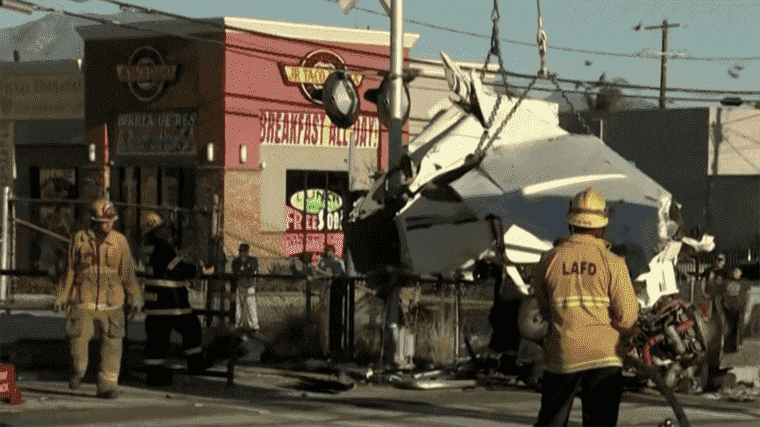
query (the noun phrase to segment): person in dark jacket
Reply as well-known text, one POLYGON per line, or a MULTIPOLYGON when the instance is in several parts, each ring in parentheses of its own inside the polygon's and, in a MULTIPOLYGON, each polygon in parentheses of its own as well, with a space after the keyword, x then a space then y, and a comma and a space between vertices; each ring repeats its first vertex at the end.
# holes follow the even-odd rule
POLYGON ((724 352, 729 353, 733 353, 738 351, 738 347, 741 343, 743 324, 743 316, 746 310, 748 285, 741 280, 742 272, 741 267, 735 267, 730 270, 730 279, 725 282, 725 286, 722 290, 721 300, 725 318, 724 352))
POLYGON ((256 257, 251 256, 249 252, 250 246, 244 243, 239 245, 239 256, 232 261, 232 270, 236 286, 236 304, 235 327, 244 329, 254 335, 258 334, 260 329, 257 311, 255 288, 256 277, 259 265, 256 257))
POLYGON ((146 216, 143 226, 147 244, 153 247, 149 260, 149 265, 152 269, 152 279, 145 280, 145 303, 144 310, 146 314, 145 327, 147 338, 144 361, 148 375, 147 384, 154 386, 164 386, 172 383, 172 374, 166 363, 172 330, 176 330, 182 337, 185 357, 189 374, 200 374, 208 368, 202 346, 202 331, 199 319, 190 306, 187 285, 187 280, 196 277, 197 266, 181 261, 182 254, 178 254, 171 242, 170 229, 161 216, 152 212, 146 216))

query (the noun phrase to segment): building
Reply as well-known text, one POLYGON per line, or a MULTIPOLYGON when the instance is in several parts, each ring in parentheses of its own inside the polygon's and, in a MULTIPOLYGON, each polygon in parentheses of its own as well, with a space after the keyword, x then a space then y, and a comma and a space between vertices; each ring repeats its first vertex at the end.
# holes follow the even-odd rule
POLYGON ((56 61, 14 62, 0 63, 0 129, 3 186, 9 184, 15 197, 14 214, 19 220, 13 224, 15 243, 11 257, 16 268, 24 270, 39 269, 59 275, 65 268, 65 254, 69 243, 65 239, 73 234, 82 207, 73 201, 79 197, 79 191, 88 172, 95 165, 90 160, 90 151, 84 140, 84 79, 80 60, 60 60, 56 61), (42 227, 54 234, 45 234, 33 226, 42 227))
MULTIPOLYGON (((357 140, 351 176, 361 187, 374 172, 387 167, 387 130, 378 120, 375 105, 363 99, 365 91, 377 88, 389 63, 389 32, 226 17, 193 22, 179 20, 137 23, 145 32, 114 26, 86 26, 77 28, 84 41, 86 143, 95 145, 97 166, 88 177, 92 183, 79 197, 90 198, 106 191, 123 207, 121 226, 134 242, 139 240, 139 218, 152 209, 172 217, 178 243, 197 242, 205 244, 211 234, 223 230, 226 253, 235 254, 240 241, 252 242, 253 254, 262 257, 322 252, 329 243, 342 255, 343 247, 341 220, 349 199, 349 140, 357 140), (319 89, 333 69, 346 69, 360 91, 360 115, 353 127, 343 130, 332 124, 323 109, 319 89), (211 215, 214 206, 220 206, 220 215, 211 215)), ((404 34, 404 53, 406 60, 418 34, 404 34)))
MULTIPOLYGON (((682 206, 682 215, 687 232, 696 235, 706 232, 716 236, 717 251, 741 253, 753 259, 758 257, 758 240, 760 236, 760 111, 755 109, 712 107, 657 110, 588 111, 580 113, 608 145, 670 191, 682 206)), ((582 132, 582 127, 572 113, 561 113, 560 120, 562 126, 573 132, 582 132)))

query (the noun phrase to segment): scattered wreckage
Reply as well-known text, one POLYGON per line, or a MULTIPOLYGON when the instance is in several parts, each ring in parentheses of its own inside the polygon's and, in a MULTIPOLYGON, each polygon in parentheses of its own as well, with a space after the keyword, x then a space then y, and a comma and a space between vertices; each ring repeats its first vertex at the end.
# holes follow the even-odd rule
POLYGON ((447 81, 456 99, 444 99, 430 112, 431 120, 425 129, 409 143, 400 167, 380 177, 356 203, 345 224, 345 237, 356 271, 367 275, 380 296, 386 296, 414 275, 441 275, 470 272, 475 279, 494 283, 494 304, 490 316, 493 332, 489 348, 500 355, 499 371, 515 373, 530 385, 539 386, 542 372, 540 340, 547 326, 531 294, 530 279, 531 268, 554 243, 554 239, 567 233, 565 214, 572 195, 592 185, 607 198, 610 221, 606 236, 614 251, 625 258, 635 283, 642 307, 638 335, 632 339, 627 370, 643 377, 655 370, 671 388, 682 385, 694 393, 705 388, 714 358, 709 356, 720 351, 720 325, 678 296, 675 265, 679 258, 714 249, 713 237, 704 234, 699 241, 683 236, 679 207, 670 193, 594 136, 571 134, 559 127, 556 104, 498 94, 484 87, 475 71, 466 74, 442 52, 447 81), (397 178, 402 184, 396 189, 390 183, 397 178))

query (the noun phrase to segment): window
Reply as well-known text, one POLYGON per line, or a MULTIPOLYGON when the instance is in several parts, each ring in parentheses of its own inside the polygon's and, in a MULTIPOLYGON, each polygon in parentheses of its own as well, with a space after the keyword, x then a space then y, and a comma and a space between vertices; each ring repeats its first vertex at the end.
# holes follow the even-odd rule
POLYGON ((312 254, 313 259, 323 253, 326 245, 333 245, 336 255, 343 256, 343 237, 342 224, 345 208, 344 203, 346 199, 348 187, 348 172, 288 170, 286 177, 286 198, 284 208, 285 231, 284 240, 284 250, 287 255, 291 256, 305 252, 312 254))

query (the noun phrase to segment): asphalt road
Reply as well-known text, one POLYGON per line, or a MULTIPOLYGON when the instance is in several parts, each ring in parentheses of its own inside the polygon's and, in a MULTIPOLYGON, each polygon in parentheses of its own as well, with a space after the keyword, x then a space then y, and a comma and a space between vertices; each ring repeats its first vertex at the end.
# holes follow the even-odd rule
MULTIPOLYGON (((348 391, 332 394, 307 390, 301 374, 272 368, 254 367, 239 367, 236 371, 235 385, 229 387, 220 378, 179 376, 171 387, 149 388, 142 384, 144 377, 134 374, 121 380, 122 395, 114 400, 95 399, 95 383, 85 383, 78 391, 69 390, 63 373, 55 371, 20 371, 18 384, 23 394, 22 404, 12 406, 6 401, 0 402, 0 426, 92 426, 113 425, 134 427, 151 426, 173 427, 200 426, 351 426, 370 427, 395 426, 532 426, 540 405, 540 395, 533 390, 505 383, 495 384, 480 384, 473 388, 465 389, 412 390, 397 388, 387 384, 359 384, 348 391)), ((757 402, 733 402, 709 399, 710 395, 695 396, 679 395, 692 426, 760 426, 760 409, 757 402)), ((656 426, 666 418, 676 419, 672 411, 662 397, 652 391, 626 392, 621 407, 619 426, 656 426)), ((580 404, 577 400, 571 415, 571 426, 579 426, 581 421, 580 404)))
MULTIPOLYGON (((144 374, 132 371, 120 379, 121 396, 114 400, 95 399, 95 368, 78 391, 68 389, 69 357, 65 342, 45 341, 62 335, 60 324, 33 322, 37 317, 26 315, 0 316, 0 343, 11 343, 19 337, 35 336, 44 347, 33 346, 18 354, 16 359, 27 364, 16 368, 23 401, 13 407, 7 401, 0 401, 0 427, 39 426, 163 426, 357 426, 361 427, 406 426, 532 426, 540 406, 540 393, 508 383, 481 383, 470 389, 413 390, 397 388, 388 384, 359 384, 350 390, 338 393, 321 392, 308 385, 307 374, 261 366, 240 366, 235 371, 235 385, 228 387, 224 378, 178 376, 171 387, 146 387, 144 374)), ((760 426, 760 407, 757 401, 729 401, 713 393, 696 396, 679 395, 692 426, 760 426)), ((666 418, 676 418, 662 396, 651 390, 640 392, 628 392, 624 395, 619 422, 620 426, 657 426, 666 418)), ((579 400, 571 413, 571 426, 579 426, 581 419, 579 400)), ((16 345, 14 351, 25 350, 16 345)), ((757 372, 756 366, 749 371, 757 372)))

